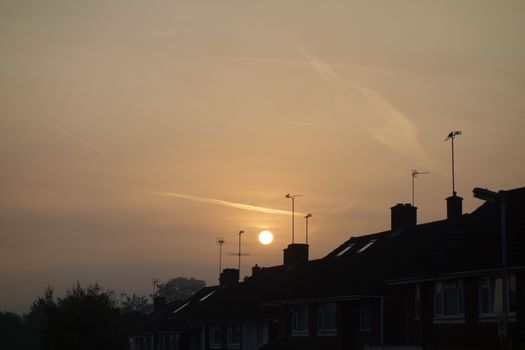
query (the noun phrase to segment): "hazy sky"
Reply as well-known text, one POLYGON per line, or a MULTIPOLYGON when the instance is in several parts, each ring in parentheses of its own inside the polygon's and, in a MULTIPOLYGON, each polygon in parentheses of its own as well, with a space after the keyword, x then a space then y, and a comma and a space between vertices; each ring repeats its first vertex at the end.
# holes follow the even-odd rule
MULTIPOLYGON (((296 210, 314 213, 310 221, 311 258, 320 258, 349 237, 389 229, 391 205, 411 200, 411 169, 431 172, 416 179, 416 201, 419 223, 445 218, 445 198, 451 194, 450 143, 442 141, 451 130, 463 130, 456 140, 456 186, 468 213, 481 204, 470 193, 477 185, 495 190, 525 186, 523 154, 525 147, 525 1, 70 1, 0 1, 0 308, 23 312, 49 283, 60 295, 78 279, 81 283, 98 282, 119 292, 151 293, 151 279, 193 275, 215 285, 218 275, 217 235, 225 238, 223 266, 236 266, 237 232, 244 229, 243 276, 253 264, 268 266, 282 263, 282 249, 291 241, 290 201, 283 196, 287 193, 305 194, 296 200, 296 210), (273 231, 276 241, 267 247, 257 243, 256 236, 263 228, 273 231)), ((304 218, 296 217, 296 242, 304 242, 304 218)))

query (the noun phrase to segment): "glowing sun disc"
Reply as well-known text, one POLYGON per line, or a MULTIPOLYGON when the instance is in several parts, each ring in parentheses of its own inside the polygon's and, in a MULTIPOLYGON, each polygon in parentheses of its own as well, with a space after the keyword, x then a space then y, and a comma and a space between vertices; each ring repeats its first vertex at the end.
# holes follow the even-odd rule
POLYGON ((258 237, 258 238, 261 244, 266 245, 270 244, 273 240, 273 234, 269 231, 266 230, 261 232, 260 233, 258 237))

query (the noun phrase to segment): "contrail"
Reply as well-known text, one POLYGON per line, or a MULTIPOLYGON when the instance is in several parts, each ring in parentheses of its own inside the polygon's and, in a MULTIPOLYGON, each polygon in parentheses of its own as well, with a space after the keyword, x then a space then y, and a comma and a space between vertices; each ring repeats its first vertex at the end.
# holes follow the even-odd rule
POLYGON ((75 140, 79 142, 85 146, 109 159, 112 159, 111 155, 106 152, 83 139, 56 125, 52 123, 49 122, 49 126, 50 125, 55 129, 75 140))
MULTIPOLYGON (((227 207, 244 210, 254 211, 268 214, 283 215, 292 215, 291 211, 268 208, 233 202, 211 198, 201 197, 186 194, 171 192, 162 191, 158 191, 143 189, 133 189, 136 191, 149 194, 167 197, 171 197, 189 200, 197 202, 219 206, 227 207)), ((306 214, 299 212, 295 211, 294 216, 303 216, 306 214)))
POLYGON ((334 128, 331 126, 326 124, 312 123, 301 122, 285 121, 276 121, 276 123, 281 124, 289 125, 293 126, 297 126, 315 128, 320 128, 329 129, 334 128))
POLYGON ((301 50, 304 56, 322 79, 328 83, 339 85, 340 89, 345 92, 343 96, 334 96, 336 104, 343 113, 347 114, 348 109, 359 112, 363 117, 353 120, 377 141, 394 151, 409 158, 415 158, 428 167, 442 167, 443 165, 435 161, 427 154, 418 141, 418 131, 413 122, 376 91, 360 86, 345 79, 333 70, 331 65, 322 62, 312 56, 304 50, 301 50))

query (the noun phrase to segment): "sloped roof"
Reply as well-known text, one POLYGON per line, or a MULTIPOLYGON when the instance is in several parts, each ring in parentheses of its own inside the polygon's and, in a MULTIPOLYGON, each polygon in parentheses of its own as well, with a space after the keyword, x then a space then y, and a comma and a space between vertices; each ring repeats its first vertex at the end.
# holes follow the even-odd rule
MULTIPOLYGON (((351 238, 323 258, 286 266, 282 265, 263 269, 243 282, 224 288, 213 287, 214 293, 203 298, 210 290, 204 290, 170 318, 194 320, 224 320, 257 319, 271 316, 265 314, 264 303, 291 303, 302 300, 349 298, 367 296, 383 296, 388 294, 387 281, 405 281, 421 278, 438 278, 452 273, 496 269, 501 267, 499 204, 484 203, 478 209, 455 220, 444 220, 351 238)), ((525 187, 506 192, 509 216, 508 225, 508 267, 525 267, 525 214, 525 187)))

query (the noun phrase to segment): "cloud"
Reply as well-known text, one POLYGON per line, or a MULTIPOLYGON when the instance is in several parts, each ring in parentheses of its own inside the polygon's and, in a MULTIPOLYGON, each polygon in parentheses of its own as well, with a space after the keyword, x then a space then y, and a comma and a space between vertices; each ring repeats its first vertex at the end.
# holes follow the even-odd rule
MULTIPOLYGON (((291 211, 282 210, 262 207, 246 204, 227 201, 218 199, 202 197, 179 193, 173 192, 159 191, 143 189, 135 189, 133 190, 148 194, 153 195, 183 199, 189 200, 202 203, 238 209, 259 212, 268 214, 281 215, 291 215, 291 211)), ((303 216, 306 214, 299 212, 295 211, 295 216, 303 216)))
POLYGON ((301 122, 287 121, 276 121, 276 123, 281 124, 293 126, 305 127, 310 128, 320 128, 329 129, 334 128, 331 126, 326 124, 314 123, 301 122))
POLYGON ((345 79, 334 70, 331 65, 322 62, 303 50, 303 55, 322 79, 334 89, 334 101, 339 111, 346 116, 360 114, 359 118, 351 119, 374 138, 378 142, 384 145, 393 151, 411 159, 415 159, 422 165, 428 167, 442 167, 443 165, 430 157, 421 146, 418 140, 418 130, 412 121, 376 91, 363 87, 345 79))
POLYGON ((48 123, 51 127, 78 142, 92 150, 109 159, 112 159, 111 155, 98 147, 81 138, 62 128, 52 123, 48 123))

